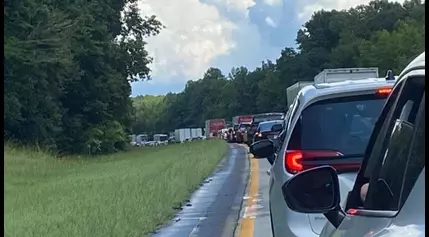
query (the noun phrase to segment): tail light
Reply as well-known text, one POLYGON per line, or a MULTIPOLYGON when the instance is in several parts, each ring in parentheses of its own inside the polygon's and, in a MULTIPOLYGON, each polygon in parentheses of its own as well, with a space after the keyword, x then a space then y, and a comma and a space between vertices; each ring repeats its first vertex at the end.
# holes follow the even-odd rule
POLYGON ((262 133, 256 133, 256 136, 261 137, 262 137, 262 133))
POLYGON ((389 95, 391 93, 392 89, 393 88, 381 88, 377 90, 376 93, 376 94, 381 95, 389 95))
POLYGON ((337 158, 341 159, 343 154, 337 151, 325 150, 287 150, 284 156, 284 162, 285 168, 288 172, 293 174, 312 168, 319 166, 326 165, 330 165, 334 167, 337 171, 353 169, 359 169, 360 165, 360 162, 351 163, 347 162, 342 163, 337 161, 333 162, 332 163, 333 159, 327 159, 326 162, 323 162, 323 158, 337 158))

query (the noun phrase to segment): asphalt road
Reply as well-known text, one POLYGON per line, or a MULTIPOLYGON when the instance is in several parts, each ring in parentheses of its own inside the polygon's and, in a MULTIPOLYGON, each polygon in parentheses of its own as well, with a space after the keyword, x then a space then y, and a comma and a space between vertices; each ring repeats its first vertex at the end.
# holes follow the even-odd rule
MULTIPOLYGON (((152 236, 161 237, 233 237, 236 229, 241 228, 239 224, 243 213, 242 211, 243 197, 247 192, 249 178, 252 174, 249 170, 249 158, 247 148, 241 145, 235 144, 229 144, 229 150, 227 156, 222 160, 217 169, 211 177, 207 178, 200 188, 194 193, 189 201, 168 225, 157 230, 152 236)), ((266 237, 266 235, 261 236, 266 237)))
POLYGON ((249 158, 251 166, 249 180, 249 184, 245 194, 240 217, 235 234, 235 237, 272 237, 269 206, 269 173, 267 173, 271 166, 266 159, 256 159, 251 155, 249 153, 249 158))

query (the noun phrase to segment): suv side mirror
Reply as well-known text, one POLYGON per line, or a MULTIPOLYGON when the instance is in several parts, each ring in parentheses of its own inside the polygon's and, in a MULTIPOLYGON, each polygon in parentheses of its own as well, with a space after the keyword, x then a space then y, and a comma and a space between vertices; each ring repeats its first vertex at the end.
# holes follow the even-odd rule
POLYGON ((274 132, 279 132, 283 130, 283 125, 281 124, 275 124, 271 127, 271 131, 274 132))
POLYGON ((260 158, 267 158, 270 164, 273 164, 274 160, 274 151, 275 153, 274 145, 272 141, 268 139, 264 139, 251 144, 250 149, 250 153, 254 155, 255 157, 260 158))
POLYGON ((340 194, 338 176, 336 170, 330 166, 319 166, 321 167, 312 168, 297 174, 285 183, 282 187, 283 196, 286 203, 291 210, 302 213, 323 213, 332 224, 337 228, 345 216, 344 212, 340 206, 340 194))

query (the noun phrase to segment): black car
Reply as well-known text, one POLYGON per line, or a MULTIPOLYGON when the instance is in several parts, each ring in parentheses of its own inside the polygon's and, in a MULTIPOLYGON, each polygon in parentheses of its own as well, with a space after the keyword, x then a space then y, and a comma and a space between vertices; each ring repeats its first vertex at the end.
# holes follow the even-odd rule
POLYGON ((253 142, 260 141, 258 140, 268 139, 272 140, 276 139, 278 135, 282 130, 283 120, 270 120, 272 121, 267 121, 259 123, 259 124, 253 138, 253 142))
POLYGON ((261 113, 263 114, 258 114, 253 116, 251 125, 247 133, 247 145, 249 145, 250 146, 253 140, 255 134, 258 128, 259 124, 259 123, 268 121, 279 120, 283 120, 284 116, 284 113, 261 113))

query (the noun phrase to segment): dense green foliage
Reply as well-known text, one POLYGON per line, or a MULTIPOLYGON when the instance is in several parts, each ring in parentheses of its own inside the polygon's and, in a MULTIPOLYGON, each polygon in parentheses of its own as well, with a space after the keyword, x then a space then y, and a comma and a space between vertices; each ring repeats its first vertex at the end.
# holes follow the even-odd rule
POLYGON ((232 69, 228 75, 224 75, 219 69, 213 68, 208 69, 201 80, 193 81, 188 81, 183 92, 176 94, 168 94, 164 97, 140 96, 134 99, 135 109, 139 115, 135 119, 134 132, 167 132, 180 127, 203 126, 206 119, 217 118, 223 118, 230 120, 234 115, 286 110, 286 88, 298 81, 311 81, 316 74, 326 68, 349 67, 378 67, 381 77, 390 68, 396 75, 416 56, 425 50, 425 4, 418 0, 411 0, 402 4, 383 1, 376 1, 347 10, 341 11, 317 11, 298 33, 297 38, 298 49, 285 48, 276 62, 267 61, 253 71, 240 67, 232 69))
POLYGON ((218 117, 230 120, 234 115, 286 110, 286 88, 298 80, 311 80, 323 68, 378 66, 381 73, 391 68, 397 74, 413 58, 425 49, 425 4, 418 0, 407 1, 403 4, 377 1, 344 11, 318 11, 297 34, 298 49, 285 48, 276 62, 266 61, 253 71, 240 67, 234 68, 226 75, 216 68, 209 68, 200 80, 188 81, 183 92, 164 96, 140 96, 130 101, 130 81, 150 79, 148 64, 152 61, 145 49, 145 39, 158 33, 163 26, 155 17, 140 18, 135 0, 115 1, 100 1, 21 0, 23 1, 4 1, 4 138, 27 144, 36 144, 67 153, 96 153, 117 151, 125 146, 131 128, 134 133, 149 132, 167 132, 179 127, 203 126, 204 120, 218 117))
POLYGON ((153 16, 145 18, 139 17, 136 0, 113 1, 109 0, 76 1, 53 0, 46 1, 36 0, 23 0, 21 1, 4 1, 4 137, 26 144, 37 144, 63 152, 83 152, 87 153, 110 152, 123 148, 128 139, 127 135, 132 117, 132 104, 129 96, 131 92, 129 81, 149 79, 149 70, 147 66, 151 61, 144 46, 146 37, 157 34, 163 25, 153 16))

